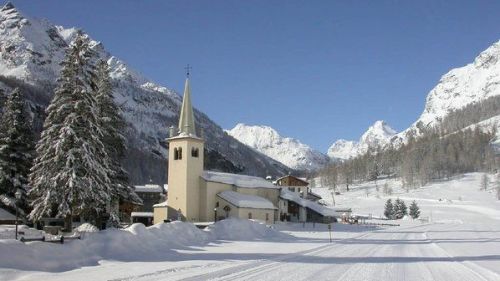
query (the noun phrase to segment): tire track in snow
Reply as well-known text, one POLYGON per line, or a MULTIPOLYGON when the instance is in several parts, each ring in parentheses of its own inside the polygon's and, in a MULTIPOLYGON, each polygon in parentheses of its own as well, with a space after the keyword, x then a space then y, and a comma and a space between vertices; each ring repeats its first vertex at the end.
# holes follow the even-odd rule
POLYGON ((358 239, 371 234, 371 232, 356 236, 339 240, 338 241, 310 249, 281 256, 277 255, 277 257, 272 259, 255 261, 246 264, 228 268, 218 271, 183 279, 181 280, 187 281, 210 280, 235 280, 244 278, 254 274, 258 274, 263 273, 269 270, 276 270, 276 268, 284 265, 287 261, 306 255, 317 254, 335 247, 342 241, 346 241, 358 239))

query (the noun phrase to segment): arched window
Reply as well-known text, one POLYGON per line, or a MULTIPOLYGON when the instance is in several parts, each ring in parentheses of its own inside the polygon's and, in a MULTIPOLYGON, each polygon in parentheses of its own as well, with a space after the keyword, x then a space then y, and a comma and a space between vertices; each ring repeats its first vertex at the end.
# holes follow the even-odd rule
POLYGON ((178 160, 179 158, 178 149, 176 148, 174 148, 174 160, 178 160))
POLYGON ((199 155, 199 149, 197 148, 192 148, 191 154, 193 155, 191 156, 197 158, 199 155))
POLYGON ((178 158, 179 160, 182 159, 182 148, 179 147, 178 150, 178 158))

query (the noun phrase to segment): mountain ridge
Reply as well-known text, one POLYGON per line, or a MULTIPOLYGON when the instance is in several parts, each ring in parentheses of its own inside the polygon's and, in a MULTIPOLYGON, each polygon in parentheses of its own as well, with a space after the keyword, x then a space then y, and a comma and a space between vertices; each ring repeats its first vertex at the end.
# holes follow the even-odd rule
MULTIPOLYGON (((155 182, 166 183, 166 172, 168 145, 165 141, 168 133, 168 127, 177 125, 181 101, 180 95, 169 88, 158 85, 130 67, 107 51, 102 43, 91 39, 89 35, 84 33, 91 41, 91 47, 98 53, 99 57, 106 60, 110 66, 115 100, 119 106, 128 125, 126 135, 130 152, 123 163, 130 174, 133 183, 155 182)), ((65 49, 74 38, 78 28, 66 28, 52 24, 47 20, 41 20, 27 17, 17 10, 11 2, 0 8, 0 76, 0 88, 4 93, 9 93, 14 86, 35 89, 27 95, 35 123, 41 124, 44 117, 44 110, 51 98, 60 69, 60 63, 64 57, 65 49)), ((196 125, 205 132, 206 139, 207 169, 244 173, 258 176, 281 175, 288 172, 288 167, 270 158, 247 147, 228 135, 204 113, 195 110, 196 125)))
POLYGON ((378 120, 368 128, 358 141, 350 141, 342 139, 335 141, 328 150, 327 155, 334 159, 346 160, 358 156, 367 152, 371 148, 382 148, 386 146, 397 133, 394 129, 392 129, 384 120, 378 120))
POLYGON ((252 148, 276 160, 293 169, 301 171, 314 171, 326 165, 329 161, 328 157, 320 152, 315 150, 296 139, 282 136, 274 129, 268 126, 260 125, 247 125, 239 122, 233 129, 225 131, 230 135, 252 148))

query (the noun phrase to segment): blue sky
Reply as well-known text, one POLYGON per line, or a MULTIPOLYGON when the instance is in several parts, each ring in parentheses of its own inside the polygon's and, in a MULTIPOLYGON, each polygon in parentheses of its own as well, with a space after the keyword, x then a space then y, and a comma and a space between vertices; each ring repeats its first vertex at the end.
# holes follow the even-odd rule
POLYGON ((283 135, 296 138, 318 150, 325 152, 333 141, 340 138, 357 139, 375 120, 384 119, 397 131, 407 128, 422 112, 427 94, 449 69, 467 64, 478 54, 500 38, 500 0, 451 1, 430 0, 416 1, 278 1, 274 0, 232 1, 51 1, 11 1, 23 12, 31 17, 45 18, 55 24, 80 27, 97 40, 101 41, 109 51, 155 82, 181 92, 185 76, 183 67, 188 63, 193 66, 191 85, 194 105, 224 128, 231 128, 237 123, 270 125, 283 135))

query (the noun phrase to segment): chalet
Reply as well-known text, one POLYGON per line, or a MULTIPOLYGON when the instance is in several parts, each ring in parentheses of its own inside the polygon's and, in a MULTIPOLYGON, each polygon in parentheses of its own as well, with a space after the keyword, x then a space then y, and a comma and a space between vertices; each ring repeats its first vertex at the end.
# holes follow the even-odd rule
POLYGON ((140 222, 146 225, 150 225, 153 224, 153 213, 154 205, 159 203, 165 201, 165 191, 163 187, 159 185, 153 184, 147 184, 145 185, 138 185, 134 186, 134 191, 139 197, 143 203, 142 205, 137 205, 130 214, 130 222, 135 223, 140 222))
POLYGON ((313 222, 328 223, 335 222, 347 214, 351 214, 351 209, 347 208, 341 208, 327 207, 316 202, 303 198, 296 193, 286 189, 281 189, 280 198, 280 219, 283 220, 295 222, 313 222))
POLYGON ((322 199, 320 195, 313 193, 309 187, 309 183, 307 182, 305 178, 301 178, 289 175, 279 178, 275 181, 277 185, 283 187, 281 188, 286 188, 292 192, 297 192, 303 198, 314 201, 318 201, 322 199))

